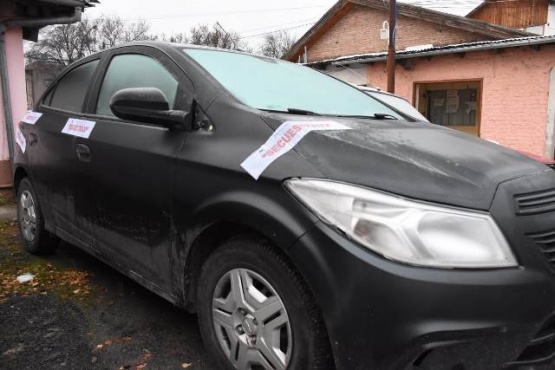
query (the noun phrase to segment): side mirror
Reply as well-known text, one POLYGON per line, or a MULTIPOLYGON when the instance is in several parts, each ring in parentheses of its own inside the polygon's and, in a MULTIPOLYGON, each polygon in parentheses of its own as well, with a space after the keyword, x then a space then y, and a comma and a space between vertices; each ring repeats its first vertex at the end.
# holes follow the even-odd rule
POLYGON ((192 110, 188 111, 170 110, 168 101, 164 93, 160 90, 156 88, 128 88, 117 91, 112 97, 110 103, 110 108, 117 118, 148 123, 160 124, 172 129, 181 127, 189 131, 192 130, 193 123, 192 110))

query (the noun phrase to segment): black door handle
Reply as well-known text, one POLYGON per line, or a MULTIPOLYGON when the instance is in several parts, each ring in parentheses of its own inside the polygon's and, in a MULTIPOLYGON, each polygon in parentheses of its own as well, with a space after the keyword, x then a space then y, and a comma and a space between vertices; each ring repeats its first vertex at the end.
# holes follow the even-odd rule
POLYGON ((32 133, 29 133, 28 138, 29 136, 29 145, 32 145, 38 142, 38 138, 36 134, 32 133))
POLYGON ((88 163, 91 161, 91 155, 89 147, 83 144, 77 144, 76 146, 76 150, 77 156, 81 162, 82 161, 88 163))

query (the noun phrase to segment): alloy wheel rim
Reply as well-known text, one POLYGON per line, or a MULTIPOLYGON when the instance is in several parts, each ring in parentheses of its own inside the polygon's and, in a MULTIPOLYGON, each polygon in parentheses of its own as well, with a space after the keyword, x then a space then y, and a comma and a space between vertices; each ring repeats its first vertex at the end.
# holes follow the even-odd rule
POLYGON ((217 284, 214 293, 212 305, 212 317, 217 339, 223 351, 235 368, 242 370, 266 369, 279 370, 285 370, 291 357, 293 347, 291 327, 287 311, 280 297, 268 281, 258 274, 248 269, 233 269, 224 275, 217 284))
POLYGON ((20 213, 20 224, 23 236, 28 242, 33 242, 36 236, 37 226, 37 220, 35 203, 31 193, 27 190, 22 192, 19 203, 20 213))

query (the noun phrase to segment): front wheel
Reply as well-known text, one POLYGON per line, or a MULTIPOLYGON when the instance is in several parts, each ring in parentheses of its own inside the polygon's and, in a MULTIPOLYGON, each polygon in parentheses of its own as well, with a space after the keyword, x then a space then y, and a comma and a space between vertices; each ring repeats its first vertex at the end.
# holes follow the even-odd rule
POLYGON ((44 227, 44 221, 34 189, 28 178, 24 178, 21 182, 18 188, 17 198, 18 206, 18 221, 23 244, 26 251, 33 254, 46 254, 50 253, 55 249, 59 242, 57 238, 51 235, 44 227))
POLYGON ((198 291, 198 314, 201 331, 206 347, 223 368, 245 370, 272 369, 276 370, 295 369, 331 369, 332 358, 324 325, 319 311, 306 285, 288 263, 266 243, 245 239, 237 239, 229 242, 221 247, 207 260, 202 269, 198 291))

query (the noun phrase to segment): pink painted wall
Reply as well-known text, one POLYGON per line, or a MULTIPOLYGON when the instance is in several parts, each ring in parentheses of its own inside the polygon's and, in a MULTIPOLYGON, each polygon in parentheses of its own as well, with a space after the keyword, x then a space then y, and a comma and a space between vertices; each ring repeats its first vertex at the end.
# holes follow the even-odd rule
MULTIPOLYGON (((440 82, 462 80, 483 80, 480 134, 482 138, 494 140, 505 146, 515 149, 527 151, 539 155, 546 155, 553 158, 553 153, 546 153, 547 115, 551 69, 555 66, 555 46, 544 46, 539 52, 527 47, 507 49, 503 52, 489 51, 467 53, 462 59, 459 55, 434 56, 430 61, 426 58, 410 59, 411 67, 409 71, 397 65, 396 84, 396 93, 414 103, 414 82, 440 82)), ((368 81, 383 89, 387 89, 387 76, 384 63, 376 63, 368 66, 368 81)))
MULTIPOLYGON (((17 125, 20 119, 25 115, 27 104, 24 63, 24 55, 22 33, 21 28, 10 28, 5 33, 5 37, 7 60, 8 74, 10 86, 10 93, 14 125, 17 125)), ((0 161, 9 159, 9 154, 5 124, 4 106, 0 103, 0 161)), ((3 183, 1 178, 0 183, 3 183)))

